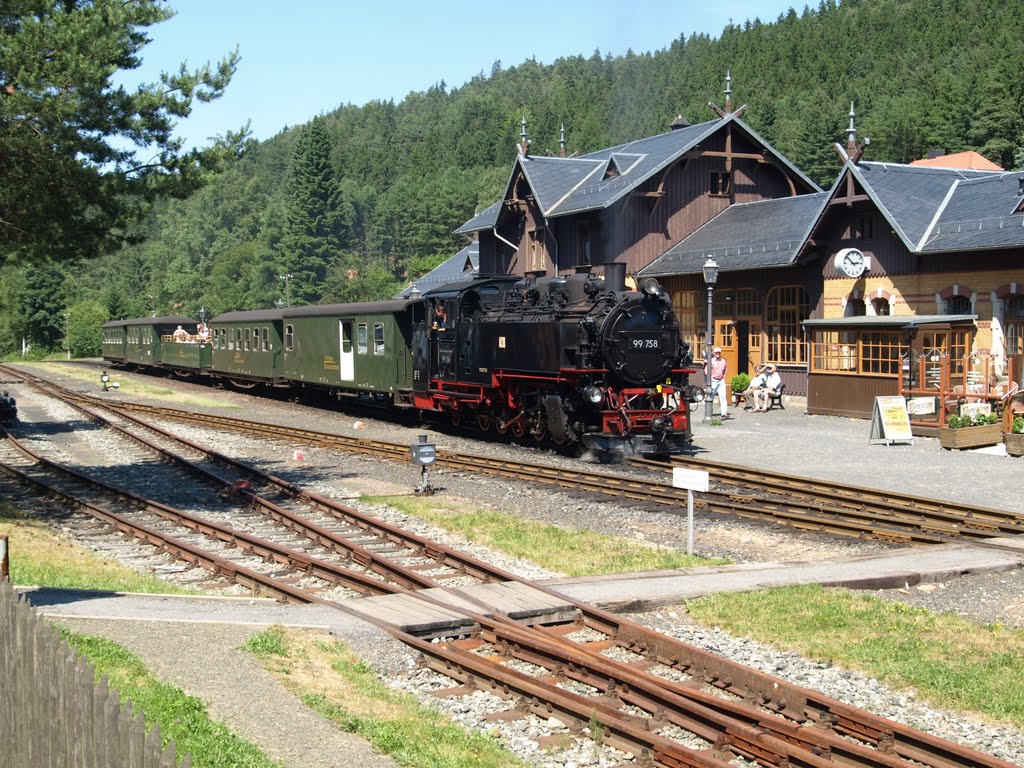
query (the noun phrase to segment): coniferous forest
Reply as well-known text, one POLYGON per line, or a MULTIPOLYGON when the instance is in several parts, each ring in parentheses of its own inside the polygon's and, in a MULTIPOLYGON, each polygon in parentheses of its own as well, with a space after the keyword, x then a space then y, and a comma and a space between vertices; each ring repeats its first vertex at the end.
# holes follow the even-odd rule
MULTIPOLYGON (((851 101, 856 104, 858 136, 873 139, 865 159, 908 163, 934 150, 953 152, 973 149, 1007 169, 1024 168, 1024 0, 823 0, 817 7, 730 25, 716 37, 700 35, 667 39, 663 50, 645 53, 569 55, 554 62, 481 62, 480 74, 458 87, 439 82, 402 100, 343 106, 263 142, 241 141, 174 189, 116 190, 119 205, 132 194, 131 215, 122 215, 99 237, 76 249, 77 232, 62 238, 60 248, 0 240, 5 259, 0 272, 0 355, 16 353, 26 341, 36 353, 67 349, 77 356, 99 353, 99 325, 107 319, 155 314, 215 315, 228 310, 270 307, 287 293, 292 304, 386 298, 466 244, 451 231, 502 195, 525 114, 533 154, 557 154, 560 125, 565 125, 569 153, 583 153, 665 131, 678 113, 694 123, 714 118, 708 100, 722 104, 726 73, 731 72, 734 106, 749 104, 743 120, 824 188, 830 186, 841 164, 832 143, 844 141, 851 101)), ((0 143, 7 124, 0 119, 0 143)))

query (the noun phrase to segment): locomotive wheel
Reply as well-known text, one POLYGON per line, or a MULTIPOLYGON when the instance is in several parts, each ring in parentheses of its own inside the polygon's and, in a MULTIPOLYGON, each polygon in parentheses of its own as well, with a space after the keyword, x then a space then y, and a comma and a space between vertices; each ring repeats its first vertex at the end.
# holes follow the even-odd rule
POLYGON ((495 421, 495 428, 499 435, 506 435, 509 431, 511 424, 511 416, 507 409, 503 409, 501 413, 497 417, 495 421))
POLYGON ((522 418, 518 417, 511 425, 511 433, 517 438, 522 438, 526 432, 526 427, 522 418))
POLYGON ((485 432, 489 431, 493 425, 494 421, 491 414, 479 414, 477 417, 477 424, 480 429, 485 432))
POLYGON ((543 412, 538 411, 530 417, 530 435, 538 442, 544 442, 548 435, 548 432, 543 412))
POLYGON ((457 428, 461 426, 463 422, 463 413, 452 413, 450 416, 450 422, 453 426, 457 428))

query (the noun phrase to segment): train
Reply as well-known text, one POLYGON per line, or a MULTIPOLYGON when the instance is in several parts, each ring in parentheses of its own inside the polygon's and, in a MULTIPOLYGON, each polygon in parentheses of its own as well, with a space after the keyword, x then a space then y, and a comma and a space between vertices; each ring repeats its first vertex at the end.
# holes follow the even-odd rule
POLYGON ((695 371, 689 345, 684 341, 667 292, 651 277, 627 287, 624 264, 612 263, 599 276, 588 270, 557 277, 483 276, 394 300, 226 312, 211 319, 208 326, 182 315, 109 321, 102 328, 103 359, 113 367, 168 370, 182 376, 208 377, 241 388, 267 387, 322 390, 339 399, 355 399, 462 427, 470 423, 479 430, 606 455, 637 453, 662 455, 680 453, 692 442, 689 404, 703 400, 703 388, 688 383, 695 371))

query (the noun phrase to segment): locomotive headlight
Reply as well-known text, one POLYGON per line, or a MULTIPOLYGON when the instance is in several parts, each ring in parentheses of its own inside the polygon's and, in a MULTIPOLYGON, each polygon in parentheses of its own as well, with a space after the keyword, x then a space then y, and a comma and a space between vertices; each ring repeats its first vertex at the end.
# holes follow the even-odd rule
POLYGON ((586 400, 595 405, 600 403, 604 398, 604 393, 597 387, 591 385, 584 388, 583 395, 586 400))
POLYGON ((642 292, 650 296, 656 296, 660 293, 661 287, 657 281, 653 278, 648 277, 641 280, 639 287, 642 292))
POLYGON ((687 394, 688 392, 688 398, 690 402, 697 403, 703 402, 705 398, 705 392, 703 388, 693 385, 688 387, 687 394))

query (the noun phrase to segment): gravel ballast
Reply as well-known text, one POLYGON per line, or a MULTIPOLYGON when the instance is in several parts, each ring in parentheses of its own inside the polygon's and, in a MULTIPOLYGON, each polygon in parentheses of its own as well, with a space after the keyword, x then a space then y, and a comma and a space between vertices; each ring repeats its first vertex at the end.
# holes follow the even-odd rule
MULTIPOLYGON (((697 426, 698 455, 710 458, 927 496, 960 500, 963 486, 949 481, 949 477, 999 478, 999 482, 979 482, 972 503, 1014 510, 1024 478, 1024 460, 984 454, 943 452, 933 439, 917 438, 912 446, 869 446, 867 421, 804 416, 795 402, 789 402, 786 410, 759 414, 740 413, 720 427, 697 426)), ((1013 728, 987 726, 962 714, 936 711, 922 705, 912 693, 894 692, 861 675, 809 661, 690 622, 682 608, 661 610, 633 618, 700 646, 881 714, 974 746, 1012 762, 1024 763, 1024 738, 1013 728)), ((430 478, 448 500, 494 508, 510 514, 573 528, 586 528, 676 548, 685 547, 685 519, 676 511, 523 485, 511 481, 433 470, 430 478)), ((258 443, 248 438, 221 434, 216 437, 217 450, 251 461, 281 477, 336 497, 352 499, 360 494, 390 495, 409 492, 420 482, 418 469, 301 445, 258 443)), ((242 405, 227 415, 410 444, 426 433, 444 450, 524 456, 539 462, 575 461, 503 444, 487 444, 429 430, 309 408, 174 382, 174 388, 192 389, 242 405)), ((794 559, 827 560, 886 549, 886 544, 805 533, 726 518, 698 520, 697 554, 749 563, 794 559)), ((943 584, 877 593, 883 597, 934 610, 954 612, 977 621, 1024 626, 1021 571, 964 578, 943 584)), ((363 636, 353 639, 359 653, 390 674, 403 669, 407 674, 392 677, 396 685, 416 691, 463 722, 487 722, 488 731, 499 727, 482 719, 496 703, 482 700, 478 709, 470 698, 436 700, 426 693, 439 682, 423 671, 414 671, 406 648, 363 636)), ((548 766, 614 765, 615 755, 580 749, 540 756, 534 738, 558 726, 536 723, 513 726, 505 741, 518 752, 548 766)), ((209 701, 202 673, 202 653, 161 661, 161 646, 174 646, 174 632, 154 633, 139 643, 150 666, 178 669, 188 691, 209 701)), ((477 547, 472 554, 533 578, 558 576, 477 547)), ((318 759, 288 752, 287 765, 349 765, 353 762, 333 762, 326 744, 318 759)), ((417 523, 420 531, 463 549, 466 543, 417 523)), ((84 622, 83 630, 117 637, 119 621, 101 632, 100 622, 84 622)), ((294 724, 300 739, 314 749, 318 737, 300 735, 307 726, 302 717, 294 724)), ((393 522, 413 526, 400 513, 373 509, 393 522)), ((32 396, 25 390, 17 393, 19 404, 31 409, 32 396)), ((179 428, 202 443, 206 430, 179 428)), ((106 460, 117 465, 117 448, 106 447, 106 460)), ((224 633, 225 645, 241 645, 233 633, 224 633)), ((220 642, 211 629, 203 644, 220 642)), ((235 713, 223 715, 235 723, 235 713)))

